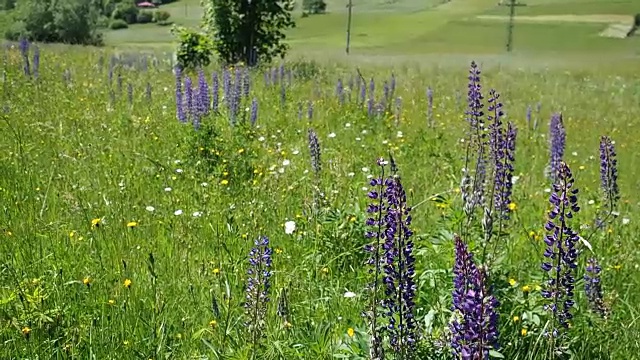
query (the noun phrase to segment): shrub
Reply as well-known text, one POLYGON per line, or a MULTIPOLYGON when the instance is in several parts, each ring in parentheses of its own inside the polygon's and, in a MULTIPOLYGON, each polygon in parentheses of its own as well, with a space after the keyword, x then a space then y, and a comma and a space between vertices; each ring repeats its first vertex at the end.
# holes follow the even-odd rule
POLYGON ((635 28, 640 27, 640 13, 637 13, 634 18, 634 26, 637 27, 635 28))
POLYGON ((128 28, 128 24, 126 21, 119 19, 113 19, 109 26, 111 28, 109 29, 115 30, 124 29, 128 28))
POLYGON ((136 17, 136 22, 140 24, 144 24, 152 22, 154 19, 154 15, 152 12, 148 11, 140 11, 136 17))
POLYGON ((214 49, 214 44, 210 37, 205 34, 182 27, 175 26, 171 31, 173 35, 177 37, 179 42, 179 46, 177 50, 177 56, 178 64, 184 69, 193 69, 206 66, 210 64, 214 49))
POLYGON ((118 4, 112 14, 112 18, 115 19, 124 20, 128 24, 132 24, 136 22, 136 18, 140 11, 133 2, 123 2, 118 4))
POLYGON ((170 17, 170 13, 166 11, 157 11, 153 13, 153 21, 156 22, 160 23, 161 22, 167 22, 167 21, 170 17))

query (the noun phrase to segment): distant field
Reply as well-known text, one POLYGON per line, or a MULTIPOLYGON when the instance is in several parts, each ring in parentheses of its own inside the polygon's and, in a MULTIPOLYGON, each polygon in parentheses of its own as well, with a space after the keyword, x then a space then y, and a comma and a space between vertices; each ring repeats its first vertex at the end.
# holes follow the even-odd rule
MULTIPOLYGON (((568 1, 564 0, 556 1, 552 1, 520 0, 527 5, 515 7, 517 15, 540 15, 563 14, 585 15, 586 14, 612 14, 633 15, 640 12, 640 2, 631 0, 574 0, 568 1)), ((486 12, 486 14, 508 14, 510 9, 506 6, 495 6, 486 12)))

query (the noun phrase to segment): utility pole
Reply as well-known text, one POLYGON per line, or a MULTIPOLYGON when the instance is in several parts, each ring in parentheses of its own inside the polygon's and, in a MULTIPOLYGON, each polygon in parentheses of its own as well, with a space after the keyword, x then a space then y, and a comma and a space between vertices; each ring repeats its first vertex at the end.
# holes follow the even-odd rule
POLYGON ((508 23, 507 36, 508 34, 506 48, 507 52, 511 52, 512 48, 513 38, 513 32, 515 16, 515 10, 516 0, 510 0, 509 6, 510 10, 509 21, 508 23))
POLYGON ((350 49, 350 44, 351 30, 352 10, 352 0, 348 0, 348 6, 347 4, 348 10, 347 33, 346 44, 346 53, 348 56, 350 49))

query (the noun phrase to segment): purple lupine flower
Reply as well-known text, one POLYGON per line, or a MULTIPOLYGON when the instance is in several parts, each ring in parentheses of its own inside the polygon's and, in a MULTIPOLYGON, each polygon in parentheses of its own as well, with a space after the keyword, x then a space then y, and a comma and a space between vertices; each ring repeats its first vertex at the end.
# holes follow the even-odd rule
POLYGON ((314 108, 313 102, 311 101, 308 102, 307 111, 307 116, 309 121, 313 120, 314 108))
POLYGON ((465 212, 469 218, 477 206, 483 206, 485 199, 484 193, 486 178, 486 131, 483 118, 484 114, 483 109, 484 105, 482 101, 483 97, 481 90, 480 78, 481 72, 475 62, 471 62, 468 79, 468 108, 466 112, 467 120, 469 124, 469 130, 467 136, 467 140, 465 160, 465 166, 463 170, 463 178, 461 186, 465 212), (475 172, 472 177, 470 169, 472 162, 472 152, 475 151, 475 172))
POLYGON ((209 110, 210 106, 210 101, 209 88, 204 71, 201 68, 198 72, 198 84, 197 105, 196 111, 199 117, 208 115, 209 110))
POLYGON ((344 87, 342 81, 342 79, 339 79, 336 86, 336 95, 341 105, 344 105, 345 97, 344 91, 344 87))
POLYGON ((244 68, 243 79, 242 81, 243 85, 243 97, 248 98, 250 93, 251 81, 249 68, 244 68))
POLYGON ((550 162, 548 170, 548 175, 553 182, 555 182, 557 178, 561 162, 563 161, 566 143, 566 134, 561 113, 556 113, 551 117, 549 130, 550 146, 550 162))
POLYGON ((601 187, 604 193, 604 198, 609 207, 609 213, 614 211, 620 196, 619 190, 617 182, 618 175, 616 153, 614 143, 609 136, 602 136, 600 142, 600 163, 601 187))
POLYGON ((35 78, 38 78, 39 74, 40 56, 40 52, 39 47, 36 46, 34 49, 33 60, 33 73, 35 78))
MULTIPOLYGON (((372 358, 381 358, 382 351, 381 339, 383 327, 389 338, 389 344, 392 350, 403 358, 413 358, 416 348, 415 297, 416 286, 414 280, 415 275, 413 249, 410 208, 406 202, 406 195, 399 177, 397 174, 384 178, 384 171, 387 162, 380 158, 377 163, 381 168, 381 177, 372 179, 369 183, 373 189, 368 195, 370 199, 377 200, 377 204, 371 204, 366 211, 373 216, 367 219, 367 225, 374 229, 367 232, 366 237, 374 240, 374 244, 366 245, 365 250, 371 254, 368 264, 372 266, 370 273, 375 273, 374 282, 369 287, 372 292, 372 304, 367 316, 370 323, 372 342, 372 358), (378 315, 376 307, 381 306, 382 313, 378 315)), ((392 172, 396 169, 392 163, 392 172)))
POLYGON ((176 90, 175 96, 176 106, 176 115, 178 120, 182 123, 186 123, 187 119, 187 116, 185 112, 184 106, 185 100, 183 95, 182 82, 182 70, 180 66, 175 66, 176 90))
POLYGON ((548 274, 548 279, 541 293, 548 303, 543 307, 552 315, 552 322, 551 329, 546 335, 554 339, 561 336, 560 328, 569 328, 569 322, 572 318, 571 310, 574 304, 575 273, 577 266, 578 251, 575 246, 579 239, 579 234, 569 226, 569 221, 579 210, 577 194, 579 190, 574 187, 574 180, 570 169, 566 163, 560 161, 556 181, 553 185, 553 191, 549 200, 553 208, 548 213, 548 220, 544 226, 547 233, 544 240, 546 245, 544 253, 545 260, 540 268, 548 274))
POLYGON ((30 68, 29 51, 30 42, 25 38, 23 36, 20 40, 19 44, 19 48, 21 52, 23 59, 24 65, 23 63, 23 68, 25 75, 30 76, 31 74, 30 68))
POLYGON ((219 79, 218 74, 219 73, 215 72, 212 75, 212 100, 211 107, 214 112, 218 112, 219 102, 219 79))
POLYGON ((133 87, 132 83, 128 83, 127 85, 127 89, 128 101, 130 105, 133 105, 133 87))
POLYGON ((273 85, 279 84, 277 83, 279 82, 278 75, 278 69, 275 67, 274 66, 271 70, 271 81, 273 85))
POLYGON ((318 137, 315 131, 311 127, 308 131, 308 140, 309 148, 310 152, 311 166, 316 176, 320 173, 321 169, 321 157, 320 159, 321 153, 320 146, 318 137))
POLYGON ((427 115, 428 125, 432 127, 433 125, 433 89, 429 86, 426 93, 428 105, 427 111, 427 115))
POLYGON ((509 217, 512 189, 513 164, 515 160, 515 143, 517 132, 514 125, 510 122, 507 126, 507 130, 503 128, 502 121, 504 114, 502 110, 502 104, 499 100, 500 96, 493 88, 490 92, 487 120, 490 122, 489 127, 489 143, 490 153, 494 168, 493 189, 493 208, 502 219, 508 219, 509 217))
POLYGON ((385 81, 383 84, 383 96, 381 100, 384 105, 386 106, 387 103, 389 103, 391 93, 390 91, 389 84, 385 81))
POLYGON ((349 80, 348 85, 348 101, 351 102, 352 100, 352 94, 354 90, 354 79, 353 75, 352 75, 349 80))
POLYGON ((186 113, 188 117, 192 117, 194 113, 194 98, 192 82, 189 76, 184 77, 184 99, 186 107, 186 113))
POLYGON ((489 359, 489 350, 498 349, 498 314, 496 310, 499 303, 489 290, 486 284, 486 276, 484 270, 478 268, 474 263, 473 256, 460 236, 454 235, 455 249, 455 261, 453 271, 454 275, 453 308, 455 317, 450 324, 452 335, 451 345, 454 357, 463 359, 476 360, 489 359))
POLYGON ((249 268, 247 271, 248 279, 247 279, 245 308, 247 319, 245 325, 254 347, 258 344, 263 335, 266 322, 267 309, 267 305, 269 301, 270 283, 272 262, 272 250, 269 246, 269 239, 265 236, 261 236, 254 241, 254 246, 249 254, 249 268))
POLYGON ((369 97, 367 103, 367 113, 369 117, 373 117, 374 115, 374 110, 375 100, 373 97, 369 97))
POLYGON ((145 90, 145 96, 148 102, 151 103, 152 99, 152 87, 150 82, 147 82, 145 90))
POLYGON ((280 87, 280 99, 281 107, 285 108, 284 107, 286 103, 286 88, 283 82, 280 87))
POLYGON ((366 95, 366 87, 363 83, 359 83, 360 93, 360 103, 363 104, 365 103, 366 95))
POLYGON ((395 74, 393 74, 391 75, 390 86, 390 90, 391 94, 395 94, 396 86, 396 79, 395 74))
POLYGON ((279 76, 281 80, 281 82, 284 82, 286 73, 284 63, 281 63, 279 67, 279 76))
POLYGON ((227 106, 227 110, 231 111, 231 101, 232 96, 231 87, 231 75, 229 70, 225 68, 223 71, 223 95, 225 102, 227 106))
POLYGON ((258 102, 256 98, 253 98, 252 100, 250 112, 250 124, 253 126, 255 126, 257 121, 258 113, 258 102))
POLYGON ((594 312, 604 318, 608 317, 609 309, 604 301, 601 282, 601 268, 598 262, 595 258, 590 258, 587 262, 585 275, 584 276, 585 291, 590 308, 594 312))

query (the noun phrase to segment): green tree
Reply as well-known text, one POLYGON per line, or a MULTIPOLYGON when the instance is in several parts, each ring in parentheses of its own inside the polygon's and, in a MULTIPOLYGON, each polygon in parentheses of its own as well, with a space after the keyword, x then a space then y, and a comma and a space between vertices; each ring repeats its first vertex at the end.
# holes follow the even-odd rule
POLYGON ((84 0, 26 0, 18 2, 14 14, 14 26, 4 35, 10 40, 16 40, 22 36, 32 41, 45 42, 59 42, 73 44, 98 45, 102 43, 102 36, 97 30, 97 24, 98 14, 94 6, 84 0))
POLYGON ((248 66, 253 66, 260 62, 270 62, 273 58, 279 56, 283 58, 289 48, 284 42, 286 29, 296 26, 291 15, 294 5, 292 0, 209 0, 211 6, 204 7, 213 11, 205 11, 205 15, 213 16, 213 21, 204 18, 203 27, 213 32, 216 50, 222 61, 232 64, 244 61, 248 66))
POLYGON ((326 8, 327 6, 324 0, 304 0, 303 3, 303 10, 310 14, 322 14, 326 12, 326 8))

